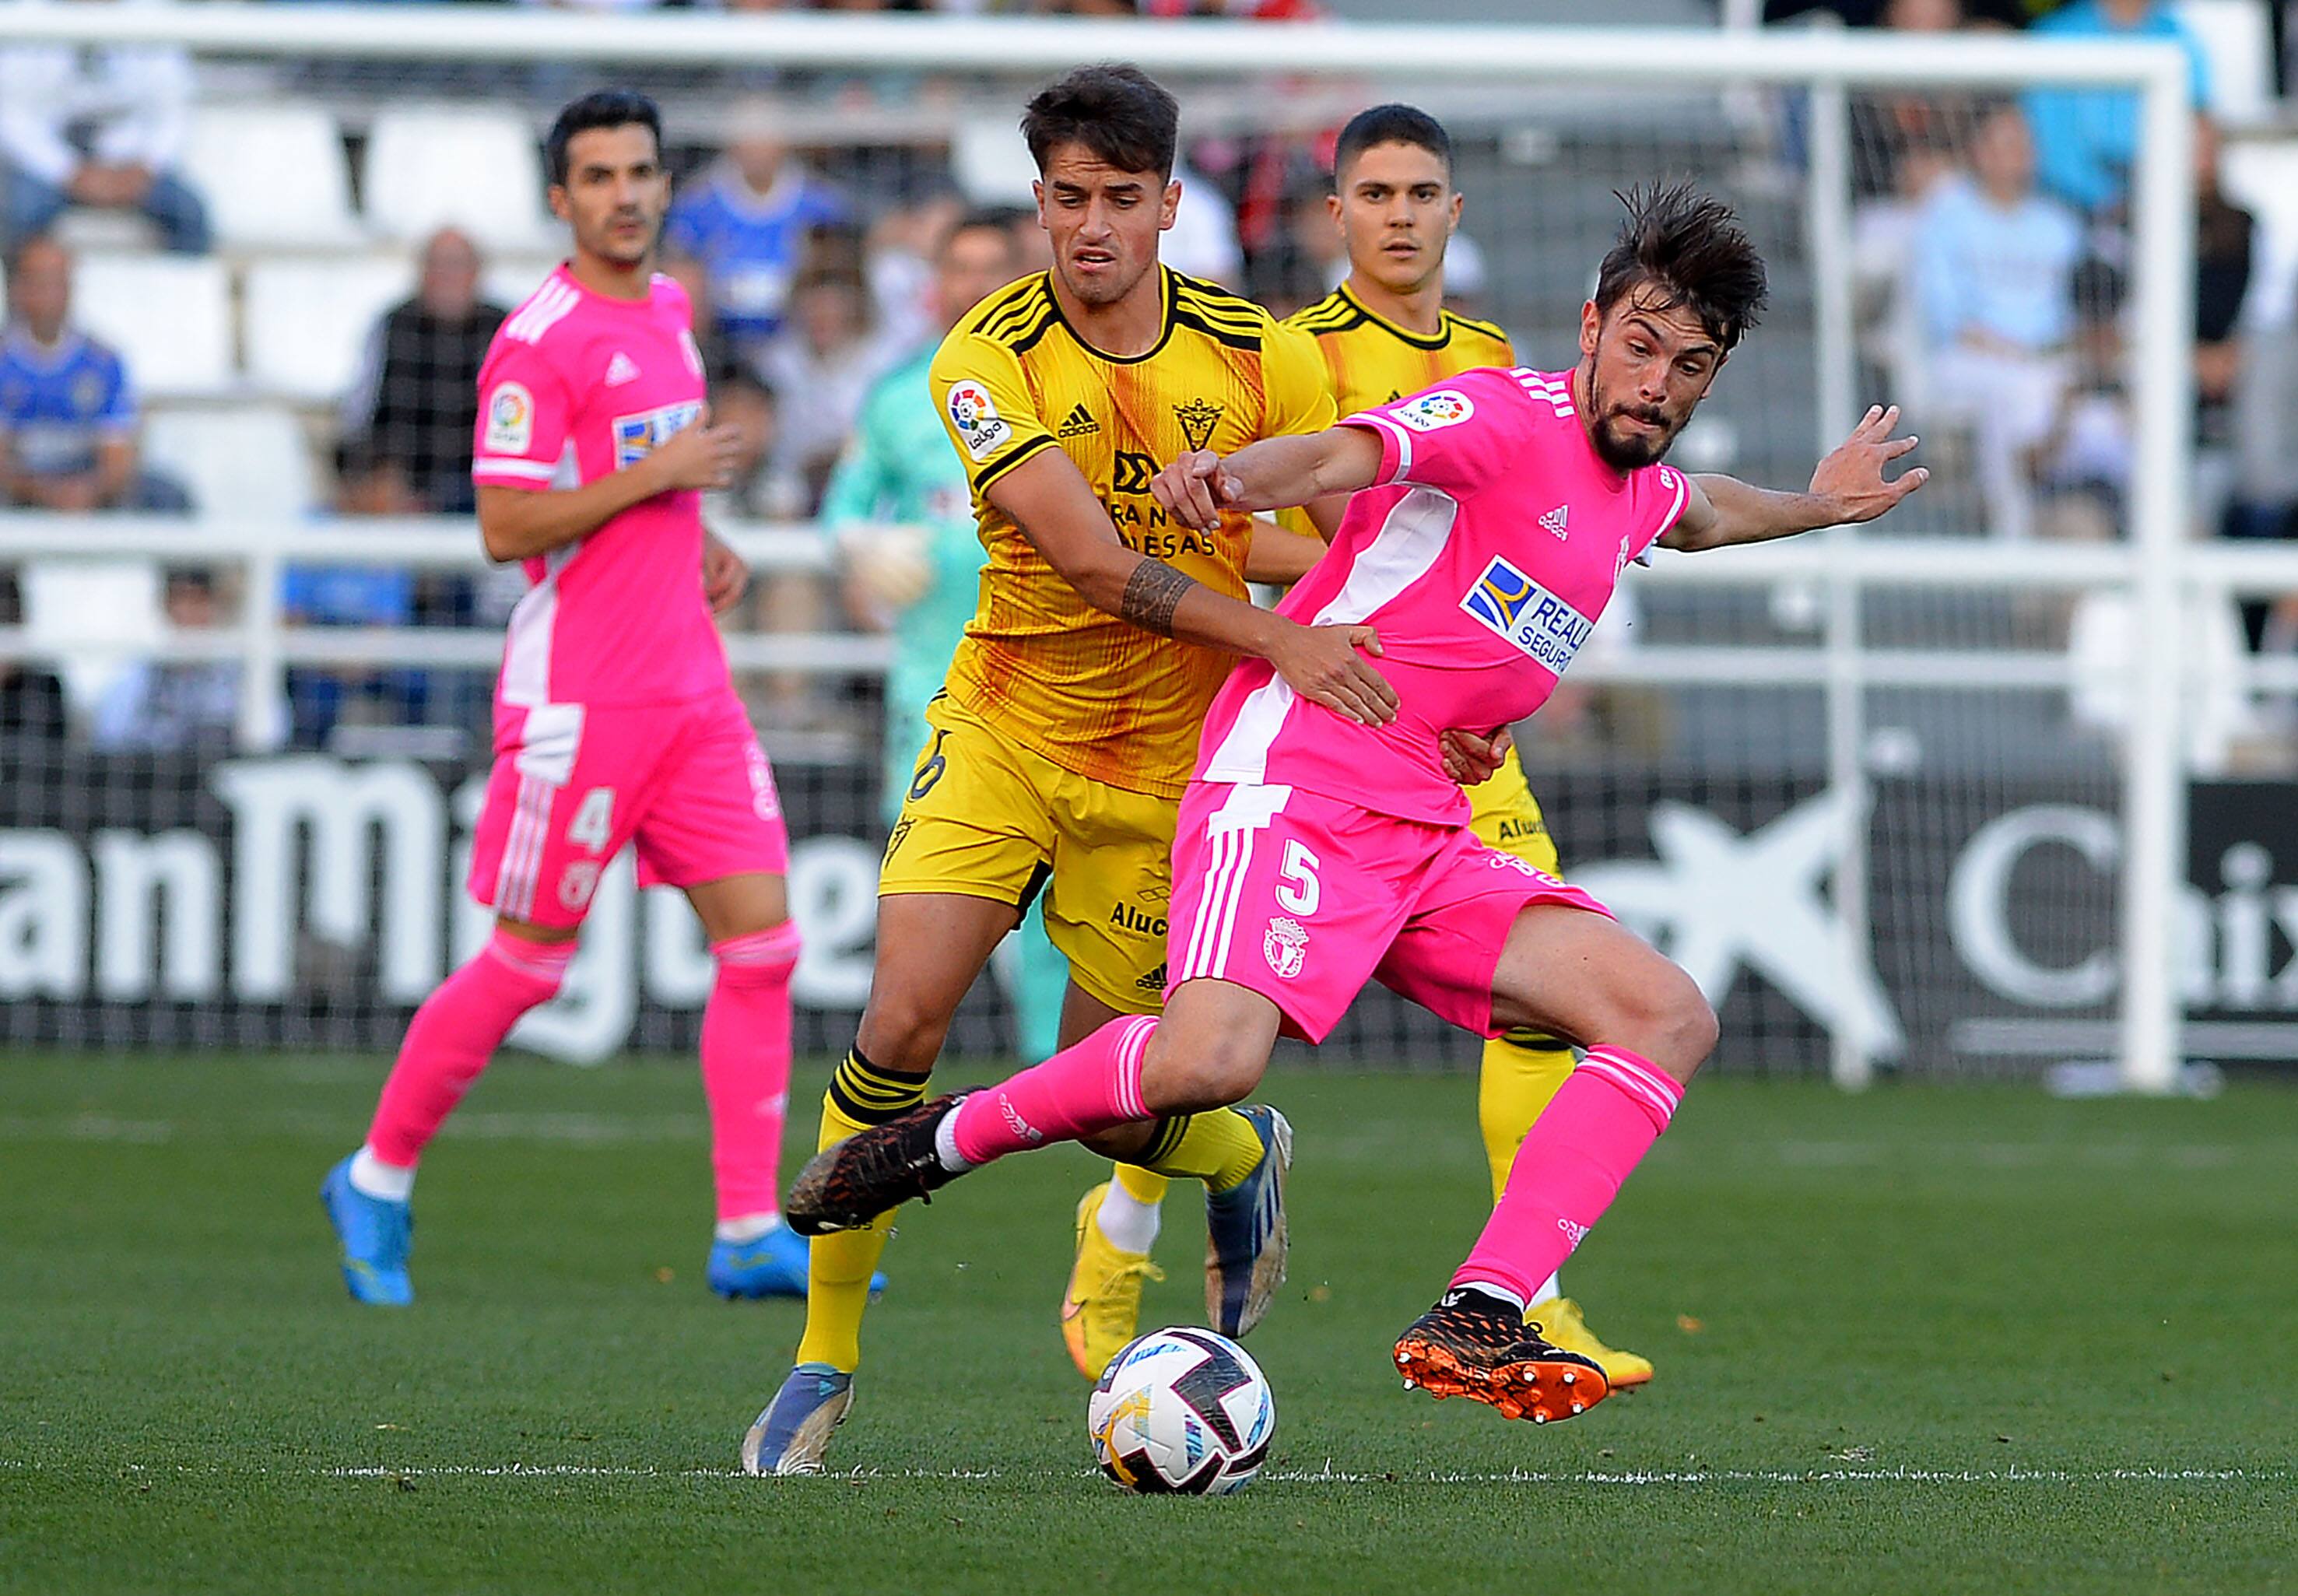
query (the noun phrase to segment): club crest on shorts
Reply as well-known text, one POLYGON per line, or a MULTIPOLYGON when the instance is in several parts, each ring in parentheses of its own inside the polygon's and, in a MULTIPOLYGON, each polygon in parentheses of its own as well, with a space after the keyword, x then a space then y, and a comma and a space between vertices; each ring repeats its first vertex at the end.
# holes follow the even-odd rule
POLYGON ((1426 433, 1463 423, 1474 415, 1474 403, 1467 394, 1456 390, 1442 389, 1421 394, 1390 412, 1393 419, 1415 431, 1426 433))
POLYGON ((596 860, 578 860, 569 865, 561 875, 558 886, 558 896, 561 905, 569 911, 581 911, 586 907, 595 894, 600 877, 601 864, 596 860))
POLYGON ((1263 952, 1269 966, 1278 978, 1288 980, 1297 976, 1303 967, 1308 932, 1296 920, 1280 915, 1271 920, 1264 931, 1263 952))

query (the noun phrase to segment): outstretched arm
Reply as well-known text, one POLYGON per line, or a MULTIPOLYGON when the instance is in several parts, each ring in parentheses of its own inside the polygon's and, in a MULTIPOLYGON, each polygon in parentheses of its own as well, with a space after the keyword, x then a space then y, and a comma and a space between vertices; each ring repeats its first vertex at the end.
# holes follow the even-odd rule
POLYGON ((991 482, 986 496, 1018 525, 1053 569, 1087 602, 1147 631, 1268 660, 1301 695, 1369 726, 1394 719, 1396 693, 1363 656, 1380 652, 1376 633, 1366 626, 1306 626, 1205 587, 1175 566, 1125 547, 1103 505, 1066 453, 1043 449, 991 482))
POLYGON ((1185 525, 1206 531, 1217 526, 1222 511, 1250 511, 1307 505, 1332 495, 1344 495, 1375 485, 1384 456, 1379 436, 1363 427, 1340 425, 1312 434, 1262 439, 1225 458, 1211 451, 1190 451, 1177 458, 1153 479, 1152 491, 1158 502, 1185 525))
POLYGON ((1658 542, 1670 550, 1693 551, 1763 542, 1834 525, 1868 522, 1888 512, 1928 481, 1928 469, 1918 466, 1889 481, 1882 475, 1885 466, 1915 449, 1915 436, 1893 437, 1900 410, 1872 406, 1845 442, 1820 462, 1806 492, 1786 492, 1765 490, 1724 475, 1690 477, 1686 506, 1674 525, 1658 542))

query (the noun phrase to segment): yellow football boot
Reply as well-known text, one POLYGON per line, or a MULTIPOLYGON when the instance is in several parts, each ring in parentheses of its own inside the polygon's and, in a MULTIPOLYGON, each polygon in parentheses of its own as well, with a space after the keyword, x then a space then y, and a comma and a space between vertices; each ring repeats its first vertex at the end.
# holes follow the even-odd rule
POLYGON ((1109 1187, 1106 1181, 1086 1193, 1076 1210, 1076 1261, 1061 1306, 1061 1331, 1074 1363, 1088 1381, 1096 1381, 1115 1354, 1136 1337, 1144 1280, 1165 1278, 1146 1254, 1118 1250, 1094 1221, 1109 1187))
POLYGON ((1612 1390, 1641 1385, 1653 1377, 1653 1365, 1642 1356, 1607 1346, 1586 1324, 1577 1302, 1568 1298, 1555 1298, 1533 1306, 1525 1313, 1526 1321, 1536 1323, 1543 1338, 1558 1348, 1586 1356, 1600 1366, 1612 1390))

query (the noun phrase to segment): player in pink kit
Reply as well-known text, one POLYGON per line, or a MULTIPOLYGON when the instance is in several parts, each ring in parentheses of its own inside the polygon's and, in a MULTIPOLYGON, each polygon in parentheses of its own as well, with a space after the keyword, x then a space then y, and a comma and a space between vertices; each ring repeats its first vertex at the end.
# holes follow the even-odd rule
POLYGON ((712 1121, 719 1223, 706 1277, 723 1295, 805 1293, 806 1247, 779 1220, 777 1164, 790 1060, 790 979, 799 947, 785 899, 786 836, 772 773, 732 687, 712 611, 732 605, 748 583, 743 563, 702 526, 700 491, 726 484, 740 439, 707 423, 705 376, 684 290, 651 268, 669 193, 655 106, 637 95, 602 91, 567 105, 550 136, 552 208, 573 229, 574 252, 501 327, 482 368, 475 470, 481 533, 491 558, 520 561, 532 585, 511 614, 496 698, 493 766, 475 839, 470 890, 498 916, 492 941, 416 1012, 363 1146, 330 1172, 322 1192, 354 1299, 393 1305, 410 1302, 409 1200, 419 1154, 520 1016, 558 991, 603 869, 634 841, 642 881, 683 888, 701 921, 718 963, 700 1037, 703 1074, 712 1121))
POLYGON ((1886 482, 1882 469, 1915 445, 1891 436, 1897 412, 1873 409, 1799 493, 1771 493, 1725 476, 1689 477, 1658 462, 1763 305, 1764 267, 1727 208, 1683 185, 1636 194, 1582 319, 1580 363, 1566 372, 1478 370, 1312 435, 1259 442, 1229 457, 1184 455, 1156 479, 1155 494, 1186 525, 1209 525, 1219 509, 1263 509, 1354 494, 1331 550, 1279 608, 1299 621, 1370 624, 1401 709, 1387 725, 1359 726, 1298 698, 1255 662, 1240 663, 1213 703, 1177 834, 1167 1002, 1161 1018, 1128 1017, 996 1088, 926 1105, 817 1157, 791 1187, 790 1222, 806 1233, 856 1224, 1004 1154, 1067 1138, 1124 1157, 1155 1117, 1236 1103, 1254 1089, 1279 1032, 1319 1040, 1372 978, 1481 1034, 1531 1026, 1571 1038, 1586 1054, 1522 1144, 1502 1199, 1441 1301, 1404 1332, 1394 1352, 1405 1382, 1541 1422, 1580 1413, 1608 1391, 1596 1363, 1550 1346, 1523 1318, 1526 1301, 1591 1228, 1670 1117, 1715 1038, 1715 1016, 1691 980, 1577 889, 1479 841, 1436 741, 1448 728, 1487 734, 1538 709, 1600 617, 1625 566, 1656 541, 1689 550, 1746 543, 1880 516, 1926 480, 1920 467, 1886 482))

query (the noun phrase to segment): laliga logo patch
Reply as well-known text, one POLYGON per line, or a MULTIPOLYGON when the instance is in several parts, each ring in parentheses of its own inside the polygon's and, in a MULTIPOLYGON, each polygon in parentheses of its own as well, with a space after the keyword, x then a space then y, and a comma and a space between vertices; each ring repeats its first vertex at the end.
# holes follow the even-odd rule
POLYGON ((1281 979, 1289 980, 1297 976, 1303 967, 1308 932, 1296 920, 1280 916, 1271 920, 1264 932, 1263 953, 1269 966, 1281 979))
POLYGON ((580 911, 587 906, 594 895, 600 877, 601 865, 595 860, 580 860, 569 865, 561 876, 558 887, 558 897, 563 906, 570 911, 580 911))
POLYGON ((524 454, 531 446, 533 434, 534 405, 529 389, 516 381, 499 384, 488 400, 484 449, 490 453, 524 454))
POLYGON ((1474 405, 1468 396, 1459 391, 1446 389, 1425 393, 1390 412, 1393 419, 1417 432, 1426 433, 1463 423, 1474 415, 1474 405))
POLYGON ((987 388, 979 383, 967 378, 953 385, 947 394, 947 408, 952 422, 970 457, 978 463, 1011 437, 1011 428, 998 415, 987 388))

